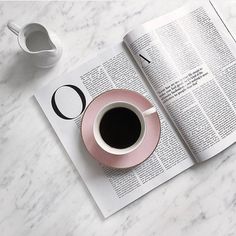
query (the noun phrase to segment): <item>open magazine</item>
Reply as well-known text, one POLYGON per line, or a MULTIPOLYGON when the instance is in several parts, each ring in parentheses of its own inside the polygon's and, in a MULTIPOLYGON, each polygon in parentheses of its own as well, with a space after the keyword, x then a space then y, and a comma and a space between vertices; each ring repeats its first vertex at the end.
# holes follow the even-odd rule
POLYGON ((207 160, 231 145, 236 139, 236 85, 235 81, 236 73, 236 45, 233 37, 220 16, 210 1, 187 5, 167 15, 158 18, 144 24, 126 35, 123 42, 108 50, 78 68, 72 72, 54 80, 35 94, 36 98, 86 185, 105 218, 109 216, 146 193, 197 163, 207 160), (136 91, 148 98, 157 109, 161 120, 161 136, 160 141, 156 149, 148 159, 139 165, 128 169, 113 169, 102 165, 93 159, 87 151, 80 136, 80 129, 81 117, 84 110, 91 100, 103 92, 115 88, 123 88, 136 91))

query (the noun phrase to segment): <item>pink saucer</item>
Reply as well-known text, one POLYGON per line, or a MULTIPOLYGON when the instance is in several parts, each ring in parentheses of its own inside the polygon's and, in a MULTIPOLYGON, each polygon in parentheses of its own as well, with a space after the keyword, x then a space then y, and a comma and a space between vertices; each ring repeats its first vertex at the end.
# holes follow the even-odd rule
POLYGON ((145 97, 138 93, 133 91, 122 89, 114 89, 106 92, 102 94, 97 97, 89 104, 84 113, 82 120, 81 132, 82 138, 86 147, 88 151, 96 160, 105 165, 110 167, 117 168, 127 168, 132 167, 139 164, 149 157, 155 149, 159 141, 160 137, 161 128, 160 127, 160 120, 158 114, 154 113, 146 117, 145 116, 146 126, 146 131, 142 143, 134 150, 127 154, 118 156, 108 153, 98 146, 93 135, 93 127, 94 121, 98 112, 105 106, 113 102, 121 101, 132 104, 138 107, 140 111, 145 111, 153 106, 145 97))

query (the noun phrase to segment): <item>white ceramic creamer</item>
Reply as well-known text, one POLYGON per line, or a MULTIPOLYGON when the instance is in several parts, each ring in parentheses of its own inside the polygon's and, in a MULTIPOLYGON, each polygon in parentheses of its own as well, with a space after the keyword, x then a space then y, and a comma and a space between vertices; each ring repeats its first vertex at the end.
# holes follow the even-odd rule
POLYGON ((18 42, 22 50, 27 54, 34 65, 40 68, 48 68, 54 66, 58 62, 61 57, 62 53, 62 49, 61 42, 55 34, 48 30, 42 25, 38 23, 32 23, 28 24, 21 28, 16 24, 12 22, 8 22, 8 27, 12 32, 16 34, 18 38, 18 42))

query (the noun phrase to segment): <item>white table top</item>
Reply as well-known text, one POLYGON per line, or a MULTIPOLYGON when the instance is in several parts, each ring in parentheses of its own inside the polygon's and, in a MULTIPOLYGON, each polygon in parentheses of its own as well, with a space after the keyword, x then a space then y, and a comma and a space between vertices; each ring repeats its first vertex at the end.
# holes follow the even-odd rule
MULTIPOLYGON (((236 145, 232 146, 213 159, 186 171, 170 181, 152 191, 143 197, 109 218, 104 220, 79 175, 73 166, 46 119, 32 96, 37 89, 59 75, 73 69, 106 47, 122 40, 125 33, 139 24, 179 7, 188 0, 142 0, 144 1, 78 2, 0 2, 0 178, 0 236, 55 235, 141 235, 175 235, 187 236, 202 235, 227 236, 236 234, 236 145), (64 53, 62 59, 57 66, 49 70, 40 70, 32 67, 19 49, 16 38, 6 27, 6 22, 11 19, 22 25, 31 22, 39 21, 55 31, 62 40, 64 45, 64 53)), ((227 20, 236 34, 236 0, 226 0, 221 3, 227 20)))

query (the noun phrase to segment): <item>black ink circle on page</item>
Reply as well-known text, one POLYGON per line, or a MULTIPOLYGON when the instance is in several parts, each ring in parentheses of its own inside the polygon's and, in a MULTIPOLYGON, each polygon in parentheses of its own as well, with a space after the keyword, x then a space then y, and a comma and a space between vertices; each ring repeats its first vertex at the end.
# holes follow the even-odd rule
POLYGON ((141 133, 141 123, 138 117, 132 110, 122 107, 119 107, 111 109, 104 114, 100 122, 99 129, 101 136, 105 143, 114 148, 121 149, 127 148, 133 145, 138 139, 141 133))
POLYGON ((54 111, 59 117, 66 120, 70 120, 74 119, 80 115, 81 113, 82 114, 86 106, 86 99, 84 94, 77 86, 68 84, 69 85, 65 85, 61 86, 55 90, 51 99, 51 104, 54 111), (62 88, 63 87, 69 87, 76 91, 80 98, 82 103, 82 109, 80 113, 80 114, 79 114, 75 117, 67 117, 66 115, 62 114, 62 113, 59 109, 56 103, 55 96, 57 92, 60 88, 62 88))

